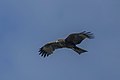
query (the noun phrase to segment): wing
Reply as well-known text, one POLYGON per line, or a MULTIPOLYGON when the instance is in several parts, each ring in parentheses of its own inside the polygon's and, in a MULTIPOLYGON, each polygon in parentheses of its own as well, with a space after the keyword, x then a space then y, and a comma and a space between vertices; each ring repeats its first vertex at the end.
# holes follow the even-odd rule
POLYGON ((76 44, 74 45, 79 44, 86 38, 89 38, 90 39, 94 38, 93 34, 90 32, 82 31, 84 32, 78 33, 74 33, 69 35, 65 40, 67 43, 76 44))
POLYGON ((39 52, 41 52, 38 54, 45 57, 48 56, 53 53, 54 50, 59 48, 63 48, 64 47, 64 43, 58 42, 50 42, 52 43, 48 43, 44 45, 44 46, 40 48, 39 52))

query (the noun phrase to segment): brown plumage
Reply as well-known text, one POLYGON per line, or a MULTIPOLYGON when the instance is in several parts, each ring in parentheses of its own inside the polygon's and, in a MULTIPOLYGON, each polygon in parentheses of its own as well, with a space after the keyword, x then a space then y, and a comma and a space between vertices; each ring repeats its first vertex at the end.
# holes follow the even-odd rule
POLYGON ((88 38, 89 39, 93 39, 94 37, 92 33, 90 32, 82 31, 84 32, 79 33, 75 33, 68 35, 68 37, 64 39, 58 39, 57 41, 48 43, 44 45, 44 46, 40 48, 39 52, 39 56, 40 55, 44 57, 48 56, 53 53, 54 50, 62 48, 68 48, 73 50, 79 54, 86 52, 88 51, 86 50, 85 50, 76 46, 76 45, 81 43, 84 39, 88 38))

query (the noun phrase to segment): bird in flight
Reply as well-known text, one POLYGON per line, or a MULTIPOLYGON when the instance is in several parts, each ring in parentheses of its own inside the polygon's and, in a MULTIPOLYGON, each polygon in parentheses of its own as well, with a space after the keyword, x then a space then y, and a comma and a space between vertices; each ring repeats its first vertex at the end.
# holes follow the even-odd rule
POLYGON ((67 48, 71 49, 77 53, 80 54, 85 52, 89 52, 88 51, 78 47, 76 45, 81 43, 84 39, 88 38, 89 39, 93 39, 94 37, 93 33, 84 31, 83 32, 77 33, 73 33, 69 35, 64 39, 58 39, 57 41, 51 42, 48 43, 43 46, 39 49, 39 55, 43 56, 44 57, 48 56, 52 54, 53 54, 53 53, 56 49, 67 48))

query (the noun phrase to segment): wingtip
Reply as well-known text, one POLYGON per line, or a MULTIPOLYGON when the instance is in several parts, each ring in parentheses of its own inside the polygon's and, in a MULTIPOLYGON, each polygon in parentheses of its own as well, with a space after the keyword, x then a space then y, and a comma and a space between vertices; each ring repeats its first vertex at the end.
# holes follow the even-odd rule
POLYGON ((95 36, 94 35, 92 32, 85 32, 84 35, 85 35, 90 39, 94 39, 95 36))

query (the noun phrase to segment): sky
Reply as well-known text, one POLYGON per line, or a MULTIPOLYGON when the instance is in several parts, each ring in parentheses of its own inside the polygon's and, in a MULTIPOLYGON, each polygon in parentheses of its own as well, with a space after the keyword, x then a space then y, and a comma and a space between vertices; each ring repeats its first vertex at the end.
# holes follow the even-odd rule
POLYGON ((120 47, 119 43, 120 39, 120 0, 0 0, 0 80, 120 80, 120 47), (85 53, 80 55, 69 49, 62 49, 56 50, 53 54, 46 58, 44 58, 38 55, 38 51, 40 47, 41 47, 48 42, 54 41, 61 38, 66 38, 70 33, 79 32, 84 31, 89 31, 95 34, 95 39, 90 39, 92 40, 86 39, 80 44, 78 46, 89 51, 85 53))

